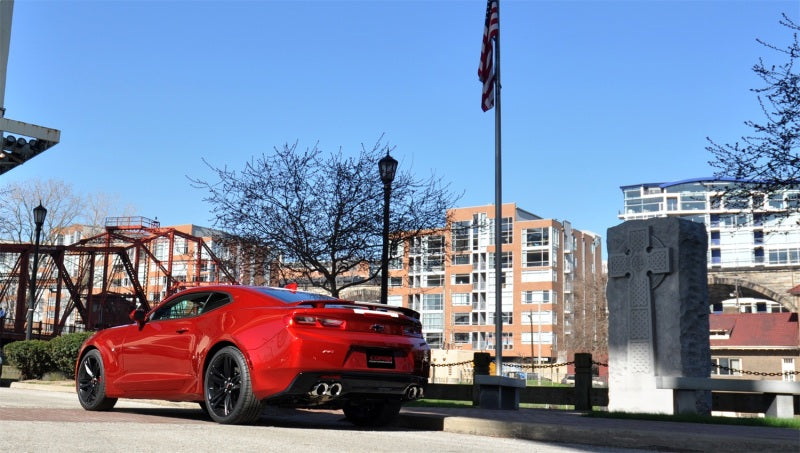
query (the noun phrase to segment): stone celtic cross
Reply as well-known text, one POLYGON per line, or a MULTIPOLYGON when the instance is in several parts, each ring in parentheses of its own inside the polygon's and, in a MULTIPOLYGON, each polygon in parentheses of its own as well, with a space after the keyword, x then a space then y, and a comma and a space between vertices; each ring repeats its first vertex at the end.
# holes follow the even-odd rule
POLYGON ((665 276, 671 272, 670 248, 664 247, 652 247, 651 242, 652 238, 650 226, 629 229, 626 240, 620 244, 624 253, 609 254, 608 269, 609 278, 627 279, 628 283, 627 299, 625 305, 627 312, 627 325, 628 337, 627 360, 630 367, 629 371, 638 374, 653 374, 655 370, 655 354, 654 309, 652 299, 653 282, 652 277, 656 275, 665 276))

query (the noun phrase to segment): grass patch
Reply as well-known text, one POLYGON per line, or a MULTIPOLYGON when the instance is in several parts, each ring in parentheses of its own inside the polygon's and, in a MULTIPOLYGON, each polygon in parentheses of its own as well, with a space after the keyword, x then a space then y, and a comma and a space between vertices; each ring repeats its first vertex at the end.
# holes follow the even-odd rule
POLYGON ((800 430, 800 418, 746 417, 707 416, 694 414, 679 414, 675 415, 661 414, 637 413, 593 411, 585 414, 584 416, 591 417, 645 420, 714 424, 773 427, 800 430))
MULTIPOLYGON (((454 400, 424 399, 412 401, 403 404, 406 407, 415 407, 458 408, 469 408, 474 407, 472 401, 454 400)), ((526 409, 572 409, 572 406, 562 406, 528 403, 520 403, 519 407, 526 409)))
POLYGON ((409 407, 426 407, 449 408, 462 408, 473 407, 472 401, 447 400, 429 399, 421 399, 404 403, 404 406, 409 407))

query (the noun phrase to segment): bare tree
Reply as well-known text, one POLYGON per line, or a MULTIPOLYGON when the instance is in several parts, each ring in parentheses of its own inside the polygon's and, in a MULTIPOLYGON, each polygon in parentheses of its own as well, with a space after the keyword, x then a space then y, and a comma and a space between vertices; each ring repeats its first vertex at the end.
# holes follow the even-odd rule
MULTIPOLYGON (((335 296, 342 290, 376 277, 380 271, 379 262, 382 244, 382 224, 383 188, 378 171, 378 160, 392 150, 379 140, 371 149, 362 145, 360 153, 354 157, 345 157, 341 151, 325 155, 317 146, 304 150, 298 149, 297 143, 276 148, 271 155, 264 154, 247 162, 241 171, 210 167, 216 174, 217 182, 189 178, 194 186, 209 192, 205 200, 211 203, 215 226, 229 233, 250 250, 259 249, 258 255, 269 261, 262 263, 285 280, 299 280, 306 284, 321 288, 335 296), (362 279, 352 277, 366 273, 362 279)), ((442 227, 446 224, 446 212, 457 200, 439 178, 432 175, 428 180, 416 180, 409 171, 401 168, 392 185, 391 200, 390 231, 403 233, 403 238, 393 234, 390 239, 390 250, 395 250, 401 240, 417 236, 430 229, 442 227)))
POLYGON ((567 350, 573 352, 586 352, 603 357, 608 355, 608 324, 607 303, 605 291, 607 276, 603 275, 594 276, 590 275, 577 278, 573 283, 573 311, 572 334, 567 338, 566 343, 567 350))
MULTIPOLYGON (((110 215, 118 204, 113 196, 105 194, 92 194, 84 196, 76 193, 71 185, 63 181, 50 179, 19 182, 0 188, 0 239, 16 242, 34 242, 35 227, 32 210, 40 203, 48 210, 42 230, 41 243, 54 243, 57 233, 68 227, 77 224, 85 225, 94 230, 102 228, 106 216, 110 215)), ((123 212, 130 212, 132 208, 126 207, 123 212)))
POLYGON ((51 179, 25 182, 12 184, 0 190, 3 195, 0 200, 0 237, 16 242, 34 242, 35 227, 32 210, 40 203, 47 208, 47 215, 42 230, 42 243, 48 243, 52 242, 51 232, 58 230, 75 223, 80 216, 80 197, 75 194, 71 186, 65 182, 51 179))
MULTIPOLYGON (((748 120, 744 124, 753 131, 733 144, 720 144, 707 137, 710 144, 706 149, 712 153, 715 159, 708 163, 718 170, 717 177, 733 179, 747 184, 732 184, 726 191, 725 196, 746 199, 755 195, 757 200, 763 200, 763 196, 791 188, 796 188, 800 182, 800 75, 796 63, 800 56, 799 27, 784 13, 780 24, 793 31, 793 42, 784 49, 757 39, 765 47, 787 57, 788 61, 777 65, 765 63, 763 59, 753 66, 753 70, 766 85, 752 90, 756 95, 765 118, 763 122, 748 120)), ((794 209, 800 208, 795 204, 794 209)))

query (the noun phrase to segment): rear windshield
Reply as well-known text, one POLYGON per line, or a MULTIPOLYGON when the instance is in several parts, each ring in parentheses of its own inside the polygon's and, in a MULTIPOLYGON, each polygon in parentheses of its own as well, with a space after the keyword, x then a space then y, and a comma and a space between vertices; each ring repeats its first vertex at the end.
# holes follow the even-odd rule
POLYGON ((286 289, 274 288, 261 287, 253 289, 266 295, 277 299, 285 303, 291 303, 315 300, 337 300, 336 298, 321 294, 317 294, 308 292, 296 291, 286 289))

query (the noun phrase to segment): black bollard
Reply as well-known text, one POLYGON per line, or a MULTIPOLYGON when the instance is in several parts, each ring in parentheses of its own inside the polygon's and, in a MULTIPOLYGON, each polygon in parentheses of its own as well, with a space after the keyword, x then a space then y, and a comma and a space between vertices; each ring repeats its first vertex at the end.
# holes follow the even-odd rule
POLYGON ((592 365, 592 355, 589 353, 576 353, 574 357, 575 371, 575 410, 591 411, 592 365))
POLYGON ((476 352, 478 353, 474 353, 473 362, 473 406, 479 406, 479 388, 476 382, 475 376, 482 375, 489 375, 490 368, 490 364, 492 360, 489 353, 476 352))

